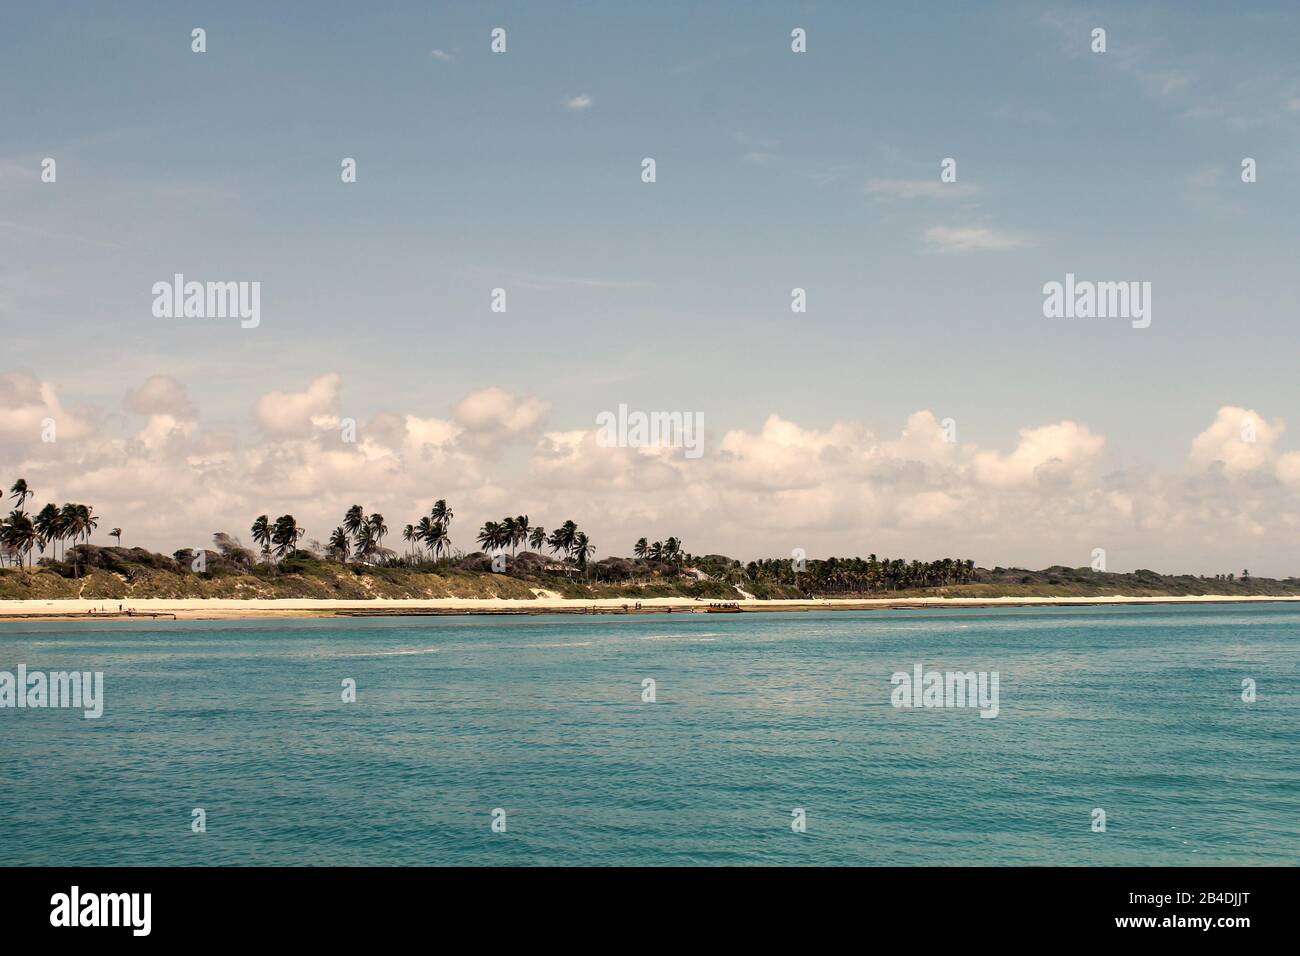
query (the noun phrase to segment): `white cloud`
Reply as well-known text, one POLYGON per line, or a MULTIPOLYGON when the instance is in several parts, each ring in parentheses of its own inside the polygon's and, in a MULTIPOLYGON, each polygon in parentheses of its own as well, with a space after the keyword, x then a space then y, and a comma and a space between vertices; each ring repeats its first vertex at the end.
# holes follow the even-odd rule
POLYGON ((453 407, 453 419, 463 429, 458 438, 462 443, 481 450, 493 449, 504 443, 536 436, 551 408, 550 403, 537 398, 519 396, 506 390, 494 386, 470 393, 453 407))
POLYGON ((1255 471, 1271 463, 1276 456, 1276 445, 1285 427, 1280 421, 1270 423, 1255 411, 1233 406, 1225 406, 1220 408, 1213 423, 1193 440, 1188 463, 1193 470, 1202 471, 1220 467, 1233 476, 1255 471))
POLYGON ((436 48, 430 51, 430 56, 440 61, 440 62, 451 63, 455 61, 455 56, 441 49, 436 48))
POLYGON ((190 419, 195 417, 196 411, 189 398, 186 387, 173 377, 165 375, 154 375, 139 387, 128 390, 124 399, 124 404, 128 410, 143 415, 167 415, 179 418, 190 419))
POLYGON ((28 370, 0 374, 0 438, 21 445, 42 444, 47 422, 53 422, 55 440, 60 441, 73 441, 87 437, 93 432, 88 418, 63 407, 53 384, 40 381, 28 370))
POLYGON ((1113 567, 1289 573, 1300 514, 1300 451, 1282 451, 1283 424, 1252 411, 1225 405, 1201 434, 1189 437, 1188 466, 1168 472, 1102 467, 1106 440, 1083 424, 1067 421, 1025 426, 1008 452, 943 440, 943 425, 930 410, 915 411, 894 434, 880 436, 861 422, 841 421, 814 428, 773 413, 755 430, 736 428, 706 438, 703 458, 687 460, 679 449, 607 448, 596 444, 594 422, 573 430, 546 429, 550 403, 495 386, 470 392, 442 416, 388 411, 359 423, 356 444, 342 443, 333 427, 342 384, 338 374, 321 375, 299 392, 272 391, 255 404, 252 421, 265 435, 248 439, 204 426, 182 383, 159 376, 129 391, 128 407, 148 416, 142 428, 125 438, 82 426, 81 440, 32 444, 30 429, 46 413, 68 417, 51 384, 16 371, 0 376, 0 443, 9 476, 27 478, 40 500, 81 500, 94 505, 105 526, 123 526, 128 542, 166 551, 203 544, 216 528, 242 534, 258 513, 294 513, 312 538, 325 538, 351 503, 385 514, 390 526, 419 518, 437 497, 446 497, 458 511, 456 544, 469 551, 481 521, 524 512, 548 529, 571 517, 592 535, 601 555, 626 554, 637 537, 679 534, 693 552, 778 557, 799 546, 815 557, 833 553, 905 557, 971 557, 984 564, 1087 565, 1093 547, 1107 547, 1113 567), (1245 415, 1256 417, 1255 442, 1239 441, 1245 415), (16 422, 25 443, 6 443, 16 422))
POLYGON ((954 461, 959 451, 959 444, 945 441, 944 426, 930 410, 921 410, 909 416, 899 440, 882 444, 882 450, 887 457, 931 464, 954 461))
POLYGON ((993 451, 979 452, 974 458, 974 473, 979 482, 1000 487, 1013 487, 1047 480, 1078 479, 1086 468, 1096 461, 1105 444, 1104 437, 1093 434, 1086 426, 1066 421, 1054 425, 1021 429, 1019 442, 1014 450, 1005 456, 993 451))
POLYGON ((924 239, 933 251, 961 253, 981 251, 1001 251, 1020 247, 1026 244, 1022 237, 984 227, 968 227, 934 226, 926 230, 924 239))
POLYGON ((566 109, 573 111, 584 110, 590 108, 594 103, 593 97, 589 94, 582 94, 566 99, 564 103, 566 109))
POLYGON ((1275 469, 1276 474, 1279 480, 1293 489, 1300 490, 1300 452, 1291 452, 1278 457, 1275 469))
POLYGON ((442 449, 452 444, 464 429, 452 422, 434 418, 422 418, 409 415, 404 418, 404 440, 410 448, 427 448, 442 449))
POLYGON ((276 436, 303 436, 311 433, 314 428, 327 426, 335 416, 341 377, 336 373, 328 373, 315 379, 302 392, 288 392, 274 391, 262 397, 256 405, 256 417, 259 424, 269 433, 276 436))
POLYGON ((875 448, 874 437, 859 425, 837 424, 824 431, 806 429, 775 414, 768 416, 760 432, 756 434, 740 430, 727 432, 720 443, 720 465, 724 479, 729 485, 751 489, 787 489, 811 488, 821 483, 830 464, 843 467, 855 462, 862 465, 875 448))
POLYGON ((949 524, 961 509, 961 501, 953 495, 942 491, 928 491, 903 499, 899 507, 900 523, 905 527, 943 527, 949 524))
POLYGON ((146 449, 155 450, 192 438, 197 431, 197 423, 191 419, 175 417, 169 414, 152 414, 148 419, 144 427, 137 435, 137 439, 146 449))

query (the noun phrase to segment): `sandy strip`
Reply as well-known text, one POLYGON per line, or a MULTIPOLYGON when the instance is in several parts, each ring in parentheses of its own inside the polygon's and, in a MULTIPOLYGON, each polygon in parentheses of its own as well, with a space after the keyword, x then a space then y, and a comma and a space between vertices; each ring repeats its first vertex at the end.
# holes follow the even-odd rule
MULTIPOLYGON (((375 599, 363 601, 307 599, 230 599, 48 600, 0 600, 0 621, 33 619, 100 620, 119 617, 119 604, 134 611, 137 618, 153 614, 180 619, 259 619, 263 618, 443 614, 623 613, 624 603, 632 609, 639 600, 643 613, 686 612, 704 613, 711 601, 681 598, 573 599, 543 597, 532 600, 448 598, 436 599, 375 599)), ((794 600, 741 600, 733 602, 745 611, 866 610, 872 609, 1025 606, 1066 606, 1150 604, 1296 602, 1300 597, 1202 595, 1198 596, 1016 597, 982 598, 905 598, 794 600)))

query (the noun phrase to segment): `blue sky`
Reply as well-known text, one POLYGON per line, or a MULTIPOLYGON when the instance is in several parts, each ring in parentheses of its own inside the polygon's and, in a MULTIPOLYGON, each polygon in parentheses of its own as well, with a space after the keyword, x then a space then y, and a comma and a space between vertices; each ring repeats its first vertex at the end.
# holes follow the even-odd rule
MULTIPOLYGON (((772 412, 816 430, 850 419, 890 435, 918 408, 956 419, 962 440, 1009 453, 1018 429, 1071 419, 1105 436, 1108 467, 1181 469, 1191 440, 1227 405, 1295 418, 1296 216, 1300 170, 1300 63, 1293 54, 1300 12, 1293 4, 909 4, 889 7, 849 3, 316 4, 296 10, 259 4, 15 5, 0 36, 0 320, 7 361, 57 385, 64 402, 106 408, 147 377, 164 374, 184 382, 208 425, 253 435, 252 405, 268 388, 298 389, 328 370, 342 374, 341 413, 443 415, 469 391, 494 385, 550 401, 552 428, 590 428, 596 412, 619 405, 702 411, 712 430, 759 429, 772 412), (181 271, 191 278, 260 280, 263 317, 255 332, 220 322, 163 322, 150 315, 150 286, 181 271), (1119 320, 1045 320, 1041 286, 1066 275, 1153 283, 1153 325, 1140 331, 1119 320), (933 230, 977 230, 995 249, 945 250, 933 230), (958 190, 933 191, 944 156, 958 160, 958 190), (510 296, 507 315, 489 312, 489 291, 502 285, 510 296), (43 156, 58 160, 57 185, 34 178, 43 156), (790 314, 792 287, 808 289, 809 313, 790 314), (507 28, 509 53, 490 53, 489 30, 507 28), (358 183, 339 182, 342 157, 357 158, 358 183), (808 53, 790 53, 790 29, 808 30, 808 53), (1091 27, 1107 29, 1107 53, 1088 51, 1091 27), (1243 156, 1258 160, 1259 182, 1239 182, 1243 156), (192 27, 207 29, 208 53, 190 52, 192 27), (642 157, 656 158, 658 182, 640 182, 642 157)), ((106 426, 130 434, 129 416, 106 426)))

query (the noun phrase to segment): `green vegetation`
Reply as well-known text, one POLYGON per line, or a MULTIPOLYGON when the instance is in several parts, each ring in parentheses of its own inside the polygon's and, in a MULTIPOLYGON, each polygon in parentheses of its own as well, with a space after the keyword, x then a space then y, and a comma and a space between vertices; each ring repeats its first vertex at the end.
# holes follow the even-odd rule
POLYGON ((542 595, 598 600, 673 597, 731 601, 745 595, 761 599, 962 597, 966 598, 1224 595, 1255 596, 1300 596, 1300 579, 1273 580, 1249 575, 1162 575, 1145 569, 1122 575, 1060 566, 1037 571, 1009 568, 981 569, 968 559, 943 558, 927 562, 885 558, 771 559, 743 562, 721 555, 692 556, 676 536, 651 543, 644 536, 634 543, 632 558, 611 556, 595 561, 595 543, 570 519, 549 533, 524 514, 485 523, 475 538, 483 549, 465 554, 452 544, 453 510, 440 498, 425 515, 402 528, 403 554, 383 546, 390 530, 383 515, 351 506, 324 546, 310 540, 292 515, 256 517, 250 528, 255 551, 225 532, 215 533, 211 550, 182 549, 169 556, 121 546, 122 528, 109 531, 118 546, 100 547, 89 543, 99 519, 88 505, 48 503, 33 517, 25 507, 34 494, 21 478, 10 488, 13 509, 0 523, 0 599, 283 598, 345 599, 499 598, 530 599, 542 595))

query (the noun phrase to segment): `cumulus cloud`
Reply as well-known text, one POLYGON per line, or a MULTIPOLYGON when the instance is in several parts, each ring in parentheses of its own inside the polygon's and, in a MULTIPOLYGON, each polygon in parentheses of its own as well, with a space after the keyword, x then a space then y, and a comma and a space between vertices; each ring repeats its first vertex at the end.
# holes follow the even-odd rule
POLYGON ((760 432, 730 431, 723 437, 720 447, 720 467, 730 485, 751 489, 795 489, 812 487, 820 483, 828 466, 843 468, 864 465, 874 448, 874 437, 859 425, 837 424, 824 431, 806 429, 774 413, 768 417, 760 432))
POLYGON ((1188 460, 1189 466, 1198 472, 1221 467, 1230 475, 1236 476, 1255 471, 1272 463, 1276 457, 1276 446, 1285 427, 1281 421, 1268 422, 1256 411, 1226 405, 1219 410, 1213 423, 1193 440, 1188 460))
POLYGON ((405 444, 414 449, 423 449, 428 448, 439 449, 447 447, 463 432, 463 428, 453 422, 436 418, 423 418, 409 415, 404 418, 403 440, 405 444))
POLYGON ((465 443, 483 449, 494 448, 506 442, 522 440, 536 435, 550 411, 551 403, 534 397, 522 397, 499 387, 493 386, 469 394, 453 407, 453 418, 461 430, 459 437, 465 443))
MULTIPOLYGON (((944 422, 939 421, 930 410, 920 410, 909 416, 898 440, 884 443, 883 450, 888 458, 932 464, 952 461, 959 455, 960 447, 955 440, 949 441, 944 422)), ((956 437, 955 423, 952 423, 952 437, 956 437)))
POLYGON ((55 438, 62 441, 78 440, 91 434, 92 428, 88 419, 65 408, 60 401, 54 384, 38 380, 30 371, 15 371, 0 375, 0 438, 20 445, 41 443, 48 432, 47 426, 52 425, 55 438))
POLYGON ((1083 471, 1094 462, 1104 447, 1105 439, 1093 433, 1085 426, 1068 420, 1057 424, 1035 428, 1020 429, 1018 446, 1006 456, 993 451, 979 452, 974 458, 974 476, 981 482, 992 486, 1013 487, 1050 479, 1070 479, 1082 477, 1083 471))
POLYGON ((1300 490, 1300 452, 1291 452, 1279 457, 1276 466, 1276 474, 1280 481, 1294 489, 1300 490))
POLYGON ((961 501, 954 495, 941 491, 928 491, 903 499, 899 508, 900 523, 905 527, 942 527, 948 525, 961 510, 961 501))
POLYGON ((571 111, 576 111, 588 109, 594 104, 594 98, 589 94, 580 94, 565 100, 565 108, 571 111))
MULTIPOLYGON (((301 391, 273 391, 255 404, 251 420, 232 433, 205 427, 181 383, 159 376, 129 391, 126 405, 147 420, 133 433, 114 436, 87 430, 84 441, 31 446, 28 453, 5 457, 11 471, 28 479, 41 500, 80 500, 93 504, 106 523, 123 527, 130 542, 166 551, 204 543, 216 528, 240 534, 257 514, 294 513, 311 538, 324 539, 352 503, 386 514, 390 526, 415 520, 442 496, 458 510, 456 545, 473 550, 473 532, 485 520, 524 512, 548 529, 571 517, 593 536, 599 555, 626 554, 637 537, 679 535, 691 551, 729 553, 743 558, 791 553, 970 557, 984 564, 1088 564, 1092 547, 1107 547, 1113 567, 1267 572, 1271 555, 1283 574, 1300 524, 1300 452, 1282 449, 1283 423, 1251 410, 1226 405, 1189 444, 1186 466, 1163 472, 1107 462, 1105 437, 1076 421, 1027 424, 1004 450, 962 441, 928 409, 879 434, 860 422, 842 421, 811 427, 773 412, 756 428, 735 428, 706 437, 703 458, 687 459, 682 449, 601 447, 593 424, 569 430, 548 428, 549 402, 493 386, 467 394, 442 415, 388 410, 359 423, 356 443, 341 442, 334 425, 342 381, 334 374, 318 376, 301 391), (1222 567, 1186 566, 1196 556, 1229 553, 1222 567), (1254 418, 1254 442, 1241 442, 1242 420, 1254 418)), ((20 371, 0 376, 0 439, 17 423, 22 432, 50 412, 67 417, 52 386, 20 371)))
POLYGON ((130 411, 143 415, 166 415, 179 419, 190 419, 196 417, 196 411, 189 398, 187 388, 173 377, 165 375, 154 375, 137 388, 129 389, 124 397, 124 405, 130 411))
POLYGON ((313 380, 302 392, 274 391, 262 397, 256 405, 256 420, 269 434, 280 436, 303 436, 311 433, 314 428, 327 427, 335 421, 341 378, 337 373, 328 373, 313 380))

